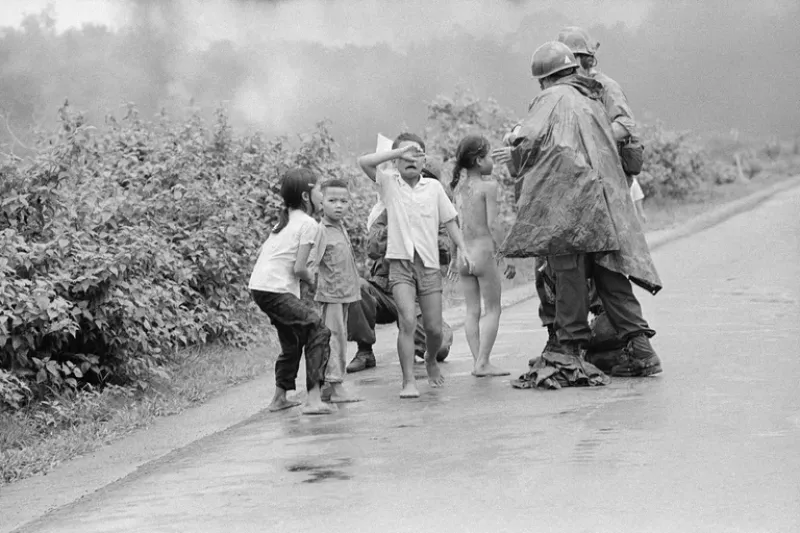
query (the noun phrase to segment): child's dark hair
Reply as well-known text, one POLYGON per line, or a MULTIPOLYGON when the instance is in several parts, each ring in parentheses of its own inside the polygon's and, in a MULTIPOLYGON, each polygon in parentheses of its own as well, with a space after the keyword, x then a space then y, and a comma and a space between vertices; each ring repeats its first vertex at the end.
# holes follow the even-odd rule
POLYGON ((453 169, 450 187, 454 191, 459 181, 462 170, 466 169, 470 169, 474 167, 478 158, 488 155, 490 148, 490 143, 485 137, 478 135, 469 135, 462 139, 458 146, 455 157, 455 165, 453 169))
POLYGON ((397 136, 392 145, 392 149, 397 149, 402 142, 407 141, 418 143, 423 152, 426 150, 425 144, 423 140, 417 135, 412 133, 405 132, 397 136))
POLYGON ((317 178, 310 170, 302 168, 295 168, 285 173, 281 182, 280 195, 284 201, 284 205, 280 213, 278 222, 273 229, 273 233, 278 233, 285 228, 289 220, 289 209, 302 209, 304 205, 303 193, 311 191, 317 185, 317 178))
POLYGON ((348 183, 343 180, 339 179, 330 179, 323 182, 320 187, 322 192, 329 188, 340 188, 345 189, 349 191, 348 183))

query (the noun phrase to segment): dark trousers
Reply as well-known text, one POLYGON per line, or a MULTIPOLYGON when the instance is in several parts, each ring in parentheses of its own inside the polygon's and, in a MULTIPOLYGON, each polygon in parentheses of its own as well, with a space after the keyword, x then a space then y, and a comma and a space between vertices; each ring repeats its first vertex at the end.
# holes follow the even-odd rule
POLYGON ((284 293, 275 293, 253 290, 251 294, 256 304, 270 319, 277 331, 281 349, 281 353, 275 363, 276 386, 287 391, 296 389, 295 381, 297 376, 301 357, 305 350, 306 372, 306 387, 308 391, 317 386, 322 386, 330 353, 330 331, 324 324, 321 317, 311 303, 300 299, 292 294, 284 293))
MULTIPOLYGON (((554 325, 556 318, 555 295, 555 272, 547 261, 543 258, 536 257, 535 286, 539 300, 539 305, 538 312, 543 326, 547 327, 554 325)), ((589 310, 597 316, 603 311, 603 306, 592 277, 587 279, 588 286, 589 310)))
POLYGON ((594 263, 594 254, 571 254, 547 257, 548 263, 555 276, 555 326, 559 342, 585 344, 590 340, 591 332, 588 321, 589 303, 589 287, 586 280, 590 278, 593 282, 600 300, 609 319, 621 338, 625 340, 642 333, 652 337, 655 333, 643 318, 641 307, 633 292, 631 282, 622 274, 604 268, 594 263))
MULTIPOLYGON (((376 342, 375 329, 376 324, 387 324, 396 323, 398 318, 398 312, 392 295, 371 282, 361 279, 361 301, 350 304, 347 327, 349 340, 357 343, 359 351, 372 351, 372 346, 376 342)), ((423 357, 426 350, 426 336, 420 311, 418 312, 414 338, 415 342, 415 354, 423 357)), ((448 354, 452 344, 453 338, 452 328, 443 320, 443 342, 438 354, 448 354)))
POLYGON ((543 326, 547 327, 552 326, 555 322, 556 315, 555 300, 555 276, 551 268, 544 258, 536 257, 535 269, 535 286, 539 301, 539 315, 543 326))

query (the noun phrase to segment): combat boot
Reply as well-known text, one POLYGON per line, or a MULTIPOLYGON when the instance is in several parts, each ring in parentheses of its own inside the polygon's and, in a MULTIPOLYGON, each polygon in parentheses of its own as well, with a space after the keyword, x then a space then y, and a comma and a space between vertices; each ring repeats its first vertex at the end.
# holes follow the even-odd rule
POLYGON ((376 365, 376 360, 373 351, 370 349, 359 349, 354 357, 346 368, 346 373, 354 373, 362 371, 369 368, 374 368, 376 365))
POLYGON ((639 334, 629 339, 626 346, 622 351, 622 356, 620 362, 613 367, 610 373, 613 376, 626 377, 644 377, 654 375, 662 372, 660 360, 652 347, 647 335, 639 334))

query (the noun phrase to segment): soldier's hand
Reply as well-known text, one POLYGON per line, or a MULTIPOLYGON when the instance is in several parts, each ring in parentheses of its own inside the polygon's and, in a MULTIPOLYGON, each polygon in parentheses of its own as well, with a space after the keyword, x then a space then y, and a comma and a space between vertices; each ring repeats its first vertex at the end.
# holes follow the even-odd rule
POLYGON ((492 151, 492 157, 496 163, 501 164, 505 164, 511 161, 511 147, 504 147, 502 148, 497 148, 492 151))

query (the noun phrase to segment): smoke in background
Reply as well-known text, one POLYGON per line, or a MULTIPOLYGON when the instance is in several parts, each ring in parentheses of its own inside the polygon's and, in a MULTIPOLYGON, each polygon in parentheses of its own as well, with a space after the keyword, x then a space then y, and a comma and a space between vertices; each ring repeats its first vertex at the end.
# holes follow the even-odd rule
POLYGON ((208 112, 221 103, 230 110, 237 126, 287 134, 305 130, 323 118, 331 119, 335 136, 346 149, 360 152, 371 147, 376 131, 392 135, 403 129, 421 129, 426 117, 426 103, 439 94, 452 94, 458 84, 523 114, 530 99, 539 91, 529 75, 529 57, 537 45, 554 38, 560 27, 570 24, 584 25, 600 41, 599 66, 622 84, 640 120, 663 120, 668 127, 706 132, 727 132, 734 128, 755 136, 792 136, 800 131, 800 103, 795 89, 800 82, 800 72, 791 61, 800 55, 800 7, 795 0, 682 2, 623 0, 602 1, 446 0, 363 0, 356 2, 313 0, 253 1, 217 0, 129 1, 117 31, 92 26, 57 33, 48 18, 28 19, 22 28, 0 32, 0 104, 15 129, 51 121, 64 97, 97 122, 129 101, 135 101, 145 116, 161 109, 180 109, 190 102, 208 112))

